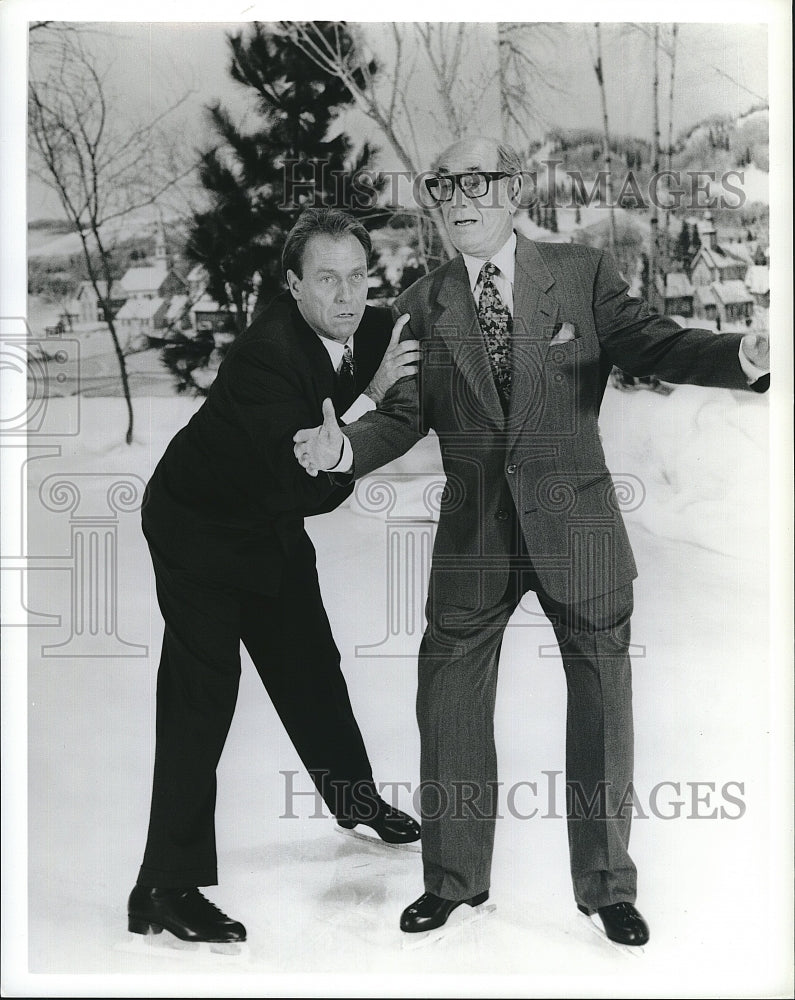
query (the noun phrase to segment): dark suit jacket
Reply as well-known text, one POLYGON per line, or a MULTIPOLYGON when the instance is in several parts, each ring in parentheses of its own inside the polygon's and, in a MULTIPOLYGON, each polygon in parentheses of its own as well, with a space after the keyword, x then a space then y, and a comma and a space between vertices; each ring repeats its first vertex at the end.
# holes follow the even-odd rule
MULTIPOLYGON (((681 328, 671 319, 650 314, 644 303, 627 295, 627 287, 609 254, 582 245, 533 243, 518 234, 514 291, 513 376, 510 406, 506 420, 494 385, 463 258, 459 256, 411 286, 396 301, 392 312, 412 314, 402 334, 422 341, 420 376, 397 382, 375 413, 369 413, 345 430, 353 445, 356 478, 396 458, 432 428, 438 434, 447 481, 435 543, 430 586, 435 600, 465 609, 490 605, 504 594, 515 531, 514 510, 541 585, 557 601, 572 603, 615 590, 635 578, 636 568, 600 439, 597 416, 612 364, 635 376, 654 374, 667 381, 740 389, 749 388, 738 358, 740 335, 681 328), (572 323, 577 337, 559 345, 551 342, 563 323, 572 323)), ((626 489, 642 488, 630 480, 626 489)))
MULTIPOLYGON (((214 580, 272 594, 278 586, 284 559, 289 558, 291 542, 303 529, 303 517, 335 509, 349 494, 352 487, 335 485, 326 473, 312 479, 295 461, 292 438, 297 430, 322 423, 322 399, 334 396, 335 374, 327 350, 300 314, 289 292, 278 296, 233 343, 201 408, 170 442, 149 483, 142 508, 143 527, 148 541, 168 563, 214 580)), ((389 311, 367 307, 355 337, 356 390, 362 392, 375 374, 389 341, 392 326, 389 311)))

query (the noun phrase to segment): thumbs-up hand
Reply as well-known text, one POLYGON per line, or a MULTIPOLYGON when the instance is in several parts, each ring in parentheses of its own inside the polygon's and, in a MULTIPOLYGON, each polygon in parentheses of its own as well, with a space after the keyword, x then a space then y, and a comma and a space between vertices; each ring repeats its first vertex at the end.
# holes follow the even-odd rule
POLYGON ((316 477, 319 471, 333 469, 340 461, 344 443, 344 438, 338 424, 332 400, 327 398, 322 403, 323 423, 318 427, 299 430, 294 436, 294 453, 298 462, 310 476, 316 477))
POLYGON ((381 402, 389 388, 402 377, 417 374, 420 355, 419 341, 412 339, 400 340, 401 332, 410 319, 410 314, 405 313, 398 318, 394 325, 390 340, 379 368, 365 392, 377 405, 381 402))

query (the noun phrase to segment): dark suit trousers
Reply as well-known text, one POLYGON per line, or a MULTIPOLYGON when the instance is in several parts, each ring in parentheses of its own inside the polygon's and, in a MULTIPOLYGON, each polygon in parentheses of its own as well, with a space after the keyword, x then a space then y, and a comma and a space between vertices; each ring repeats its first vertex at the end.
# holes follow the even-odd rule
POLYGON ((629 856, 630 808, 622 807, 633 777, 633 739, 629 648, 632 585, 573 607, 559 604, 543 592, 526 553, 512 562, 510 579, 502 600, 492 607, 474 610, 438 604, 429 592, 428 626, 420 648, 417 711, 421 739, 422 845, 426 890, 447 899, 464 899, 488 889, 498 803, 497 770, 493 722, 499 657, 505 626, 526 591, 535 590, 543 610, 552 623, 562 656, 568 695, 566 761, 569 848, 575 899, 590 910, 622 900, 635 902, 637 870, 629 856))
POLYGON ((302 532, 285 564, 282 586, 276 597, 221 586, 173 567, 152 548, 158 600, 166 624, 157 682, 156 747, 149 833, 138 882, 144 886, 173 887, 217 884, 215 831, 216 769, 232 720, 239 686, 241 638, 293 743, 332 815, 349 816, 357 791, 367 798, 373 775, 340 668, 340 659, 320 597, 313 545, 302 532))

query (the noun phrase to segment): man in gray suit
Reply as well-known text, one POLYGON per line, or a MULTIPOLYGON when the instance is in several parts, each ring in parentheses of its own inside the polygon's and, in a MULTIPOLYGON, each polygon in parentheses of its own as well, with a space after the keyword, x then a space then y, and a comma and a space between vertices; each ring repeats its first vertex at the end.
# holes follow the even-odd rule
POLYGON ((422 843, 426 892, 401 914, 401 928, 409 934, 441 926, 459 904, 478 905, 487 900, 498 796, 493 721, 498 661, 504 628, 525 591, 534 590, 556 633, 568 687, 566 762, 569 848, 575 901, 584 914, 598 914, 609 938, 631 946, 648 941, 648 926, 636 908, 636 868, 628 853, 632 799, 633 741, 629 647, 635 565, 598 432, 599 408, 612 365, 639 377, 653 373, 669 382, 763 391, 769 382, 767 344, 763 338, 682 328, 630 296, 612 258, 601 250, 579 245, 530 242, 512 228, 521 188, 521 164, 513 149, 480 137, 460 141, 444 153, 425 182, 459 255, 407 289, 395 302, 394 314, 411 314, 403 334, 421 341, 421 372, 396 384, 378 409, 340 431, 328 406, 324 425, 296 434, 295 455, 310 475, 322 470, 362 477, 405 452, 432 428, 438 435, 447 482, 435 542, 427 606, 428 625, 420 648, 417 711, 421 739, 422 843))

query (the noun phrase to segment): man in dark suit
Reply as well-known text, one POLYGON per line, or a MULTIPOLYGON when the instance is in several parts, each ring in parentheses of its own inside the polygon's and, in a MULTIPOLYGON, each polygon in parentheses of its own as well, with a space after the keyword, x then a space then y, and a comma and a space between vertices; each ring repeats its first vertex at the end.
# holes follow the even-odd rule
POLYGON ((394 314, 411 314, 405 334, 421 341, 420 375, 397 382, 375 414, 368 414, 341 432, 330 413, 323 425, 296 435, 295 456, 312 476, 322 469, 362 477, 403 453, 431 428, 437 433, 447 480, 434 547, 427 606, 428 625, 420 648, 417 711, 421 739, 422 841, 426 892, 402 913, 401 928, 409 934, 439 927, 462 902, 474 907, 487 900, 498 794, 493 719, 499 651, 507 622, 526 590, 534 590, 555 631, 566 675, 568 694, 566 757, 569 843, 575 902, 585 914, 598 914, 609 938, 633 946, 648 940, 648 927, 636 908, 636 868, 629 855, 633 742, 629 648, 635 565, 597 428, 600 404, 612 365, 639 377, 653 373, 667 381, 738 389, 767 387, 768 348, 761 338, 682 328, 630 297, 610 255, 591 247, 530 242, 512 228, 521 188, 521 163, 513 150, 482 137, 461 141, 443 154, 425 184, 460 255, 412 285, 395 301, 394 314))
POLYGON ((417 344, 399 339, 402 322, 392 328, 388 311, 366 308, 370 238, 361 224, 342 212, 311 209, 304 211, 284 244, 283 265, 290 292, 279 295, 233 344, 202 407, 170 443, 148 485, 142 511, 143 529, 150 548, 165 628, 158 678, 155 764, 149 832, 142 865, 128 904, 129 930, 138 934, 167 929, 183 940, 224 942, 245 940, 245 927, 219 911, 197 888, 218 883, 214 820, 217 766, 234 712, 240 672, 239 642, 243 642, 300 757, 331 813, 345 829, 362 823, 390 845, 419 840, 419 824, 378 797, 367 753, 352 708, 318 585, 314 549, 304 527, 304 517, 334 509, 352 492, 324 475, 311 481, 294 462, 291 439, 297 429, 320 418, 322 401, 328 397, 346 420, 378 402, 396 379, 416 371, 417 344))

